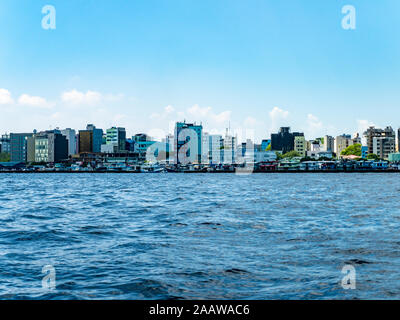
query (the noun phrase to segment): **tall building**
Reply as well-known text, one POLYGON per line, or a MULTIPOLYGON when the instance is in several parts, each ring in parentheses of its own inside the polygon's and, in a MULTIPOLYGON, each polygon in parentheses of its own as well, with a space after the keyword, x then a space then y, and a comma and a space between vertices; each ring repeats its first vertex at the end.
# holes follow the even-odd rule
POLYGON ((202 144, 202 163, 209 164, 218 164, 222 163, 223 155, 222 156, 223 150, 223 140, 221 135, 211 135, 207 133, 203 133, 202 144))
POLYGON ((93 131, 89 130, 81 130, 79 131, 78 140, 78 153, 92 153, 93 151, 93 131))
POLYGON ((153 141, 148 135, 141 133, 140 134, 136 134, 136 135, 132 137, 132 139, 134 143, 134 151, 141 154, 146 154, 148 148, 155 143, 157 142, 155 141, 153 141))
POLYGON ((304 136, 304 133, 295 132, 291 133, 290 131, 290 127, 281 127, 279 132, 275 134, 271 134, 271 149, 275 151, 282 151, 282 153, 286 153, 294 150, 294 138, 297 136, 304 136))
POLYGON ((397 134, 397 152, 400 152, 400 129, 399 127, 397 134))
POLYGON ((166 161, 168 164, 173 164, 174 162, 175 157, 174 146, 174 135, 170 134, 168 134, 163 140, 162 138, 162 142, 165 143, 166 150, 167 154, 166 161))
POLYGON ((106 143, 107 145, 112 144, 116 146, 117 152, 121 152, 126 150, 126 132, 125 128, 117 127, 113 127, 111 128, 106 130, 106 143))
POLYGON ((27 162, 30 163, 35 162, 35 137, 36 133, 32 136, 27 138, 27 162))
POLYGON ((353 144, 362 144, 362 141, 360 136, 359 133, 356 133, 354 134, 352 140, 353 138, 353 144))
POLYGON ((304 136, 295 136, 294 139, 294 151, 298 152, 300 155, 300 156, 304 157, 306 156, 307 146, 306 141, 304 136))
POLYGON ((336 137, 335 142, 335 152, 337 157, 340 158, 341 156, 342 151, 344 150, 351 145, 355 144, 354 143, 354 141, 351 135, 345 134, 336 137))
POLYGON ((377 155, 380 159, 384 159, 387 160, 389 156, 389 154, 394 153, 395 153, 396 147, 395 138, 393 137, 374 137, 373 140, 373 153, 377 155))
POLYGON ((3 134, 0 138, 1 152, 4 153, 9 153, 11 152, 10 139, 10 135, 6 134, 3 134))
POLYGON ((323 151, 334 152, 334 148, 335 140, 332 136, 326 135, 325 135, 323 139, 323 151))
POLYGON ((33 133, 10 133, 10 157, 12 162, 27 162, 27 141, 28 137, 32 137, 33 133))
MULTIPOLYGON (((369 154, 374 153, 374 138, 392 138, 395 139, 395 133, 392 127, 388 126, 384 129, 374 128, 376 127, 370 126, 364 133, 364 135, 367 141, 368 153, 369 154)), ((389 140, 381 142, 376 141, 375 146, 377 149, 382 150, 380 147, 378 148, 378 143, 379 145, 386 144, 390 144, 392 143, 391 139, 389 139, 389 140)))
POLYGON ((35 135, 34 139, 35 149, 35 162, 39 162, 54 163, 67 160, 68 158, 68 141, 66 137, 58 130, 51 130, 47 131, 41 132, 35 135))
POLYGON ((237 159, 237 137, 230 134, 228 128, 225 135, 225 136, 223 140, 223 160, 222 158, 223 163, 228 164, 235 164, 237 159))
POLYGON ((67 129, 61 130, 61 134, 65 136, 68 142, 68 155, 73 155, 77 153, 77 146, 76 135, 76 131, 70 128, 65 128, 67 129))
MULTIPOLYGON (((88 124, 85 130, 92 131, 92 152, 96 153, 100 153, 101 151, 101 147, 103 140, 103 130, 95 127, 93 124, 88 124)), ((125 140, 124 143, 125 145, 125 140)))
POLYGON ((184 122, 177 122, 175 126, 174 140, 175 160, 175 164, 182 164, 182 156, 184 157, 186 163, 201 163, 202 151, 202 125, 192 124, 184 122), (194 138, 194 141, 189 141, 194 138))

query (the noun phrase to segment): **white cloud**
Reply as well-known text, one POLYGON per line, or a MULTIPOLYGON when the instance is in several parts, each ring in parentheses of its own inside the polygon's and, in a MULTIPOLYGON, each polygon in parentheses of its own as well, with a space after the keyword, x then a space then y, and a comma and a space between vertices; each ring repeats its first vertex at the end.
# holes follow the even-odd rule
POLYGON ((245 128, 246 127, 253 127, 257 125, 258 121, 254 117, 248 116, 244 121, 245 128))
POLYGON ((289 116, 289 112, 279 108, 280 107, 275 107, 269 112, 269 116, 271 121, 270 132, 276 132, 280 126, 285 125, 286 125, 287 119, 289 116))
MULTIPOLYGON (((110 102, 117 102, 122 100, 123 98, 124 100, 125 95, 123 94, 105 94, 104 97, 103 97, 105 101, 110 102)), ((101 94, 100 97, 102 97, 101 94)))
POLYGON ((150 115, 150 119, 153 120, 160 118, 162 116, 158 113, 153 113, 150 115))
POLYGON ((202 108, 198 106, 200 105, 195 104, 197 105, 195 105, 191 107, 187 110, 190 115, 201 117, 206 117, 210 112, 212 108, 210 107, 206 107, 202 108))
POLYGON ((74 90, 64 92, 61 97, 62 101, 66 103, 69 103, 75 105, 82 104, 93 105, 97 104, 101 101, 103 97, 101 93, 94 91, 90 91, 90 90, 85 93, 77 91, 76 89, 72 89, 74 90))
POLYGON ((368 128, 372 126, 376 126, 374 123, 368 120, 357 120, 357 129, 362 141, 362 144, 365 145, 366 143, 366 139, 363 134, 368 128))
POLYGON ((374 123, 368 120, 357 120, 357 124, 358 132, 360 135, 364 135, 362 134, 370 127, 375 125, 374 123))
POLYGON ((193 106, 187 109, 187 113, 196 118, 193 120, 208 121, 214 122, 217 124, 225 124, 230 120, 231 116, 231 111, 227 110, 219 113, 214 113, 211 107, 203 107, 203 108, 196 104, 196 105, 193 106))
POLYGON ((167 114, 169 114, 175 111, 175 108, 173 106, 169 105, 164 108, 166 109, 164 109, 167 114))
POLYGON ((41 108, 51 108, 52 106, 51 104, 46 101, 46 99, 38 96, 31 96, 27 94, 23 94, 19 97, 18 102, 20 105, 36 107, 41 108))
POLYGON ((230 120, 231 116, 231 111, 224 111, 218 114, 212 114, 211 117, 214 121, 220 124, 225 123, 225 124, 230 120))
POLYGON ((323 128, 323 124, 316 116, 312 114, 308 114, 307 117, 307 123, 309 128, 311 132, 317 131, 323 128))
POLYGON ((63 115, 59 112, 56 112, 54 113, 50 116, 52 119, 58 120, 61 119, 63 115))
POLYGON ((12 98, 11 93, 6 89, 4 89, 0 88, 0 104, 12 104, 14 102, 12 98))
POLYGON ((150 115, 150 119, 154 120, 157 119, 164 119, 168 117, 169 116, 174 113, 175 109, 173 106, 169 105, 164 108, 164 112, 162 113, 153 113, 150 115))
POLYGON ((289 112, 279 108, 280 107, 274 107, 270 112, 269 114, 272 121, 277 121, 288 118, 289 112))

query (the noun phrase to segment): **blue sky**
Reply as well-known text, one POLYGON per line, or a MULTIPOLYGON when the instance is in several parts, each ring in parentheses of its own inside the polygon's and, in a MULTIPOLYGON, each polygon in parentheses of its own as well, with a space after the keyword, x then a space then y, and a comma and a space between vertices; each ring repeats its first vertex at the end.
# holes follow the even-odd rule
POLYGON ((167 0, 129 1, 79 0, 1 0, 0 8, 0 132, 42 130, 56 127, 81 129, 89 122, 101 127, 125 126, 129 134, 148 132, 158 137, 170 131, 171 123, 177 120, 202 121, 206 131, 221 132, 230 124, 233 129, 254 129, 256 139, 265 138, 280 125, 288 125, 297 131, 304 131, 309 139, 325 134, 335 135, 360 131, 369 124, 400 126, 400 119, 396 119, 400 99, 400 19, 400 2, 396 0, 325 0, 248 0, 167 0), (56 8, 56 30, 45 30, 41 28, 42 7, 48 3, 56 8), (356 8, 356 30, 344 30, 341 25, 343 6, 350 4, 356 8))

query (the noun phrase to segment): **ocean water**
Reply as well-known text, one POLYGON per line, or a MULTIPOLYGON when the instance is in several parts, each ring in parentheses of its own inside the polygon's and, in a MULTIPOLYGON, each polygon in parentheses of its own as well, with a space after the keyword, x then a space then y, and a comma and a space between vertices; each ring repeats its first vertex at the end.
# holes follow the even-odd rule
POLYGON ((400 299, 400 174, 349 173, 325 174, 310 173, 292 174, 254 174, 246 177, 227 174, 0 174, 0 299, 400 299), (354 265, 356 272, 356 290, 344 290, 341 285, 343 276, 342 267, 347 264, 354 265), (55 271, 55 289, 44 286, 42 268, 49 264, 55 271))

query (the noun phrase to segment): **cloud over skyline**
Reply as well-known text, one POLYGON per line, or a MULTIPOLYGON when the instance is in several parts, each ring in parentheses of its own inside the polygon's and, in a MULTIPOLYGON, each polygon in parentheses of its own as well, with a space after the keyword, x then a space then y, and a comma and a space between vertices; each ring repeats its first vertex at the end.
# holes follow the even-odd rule
MULTIPOLYGON (((138 117, 135 106, 131 109, 121 108, 121 104, 132 104, 132 99, 126 99, 126 94, 106 94, 93 90, 80 91, 76 89, 62 91, 58 99, 50 102, 44 97, 37 95, 21 94, 15 102, 11 93, 8 89, 0 88, 0 103, 3 107, 3 113, 12 117, 16 117, 24 107, 37 110, 28 118, 20 117, 18 126, 8 124, 5 116, 0 121, 0 128, 4 128, 3 131, 30 131, 34 129, 41 130, 57 127, 72 127, 78 130, 84 128, 88 122, 104 129, 114 126, 124 126, 131 135, 140 132, 147 132, 160 140, 168 134, 173 133, 175 122, 182 121, 202 123, 205 132, 224 135, 227 128, 230 127, 232 131, 244 136, 245 130, 254 132, 254 138, 258 141, 268 138, 271 133, 276 132, 280 126, 291 126, 292 131, 303 131, 309 140, 327 134, 335 136, 341 134, 334 126, 325 124, 315 115, 311 113, 305 114, 301 126, 296 126, 291 113, 283 108, 274 106, 262 115, 257 116, 249 115, 243 118, 238 118, 232 110, 217 110, 213 107, 194 104, 186 108, 176 107, 170 104, 167 105, 158 112, 142 111, 138 117), (140 119, 150 119, 149 123, 140 119)), ((347 132, 351 134, 357 131, 361 135, 373 122, 366 120, 356 120, 353 131, 347 132)))

